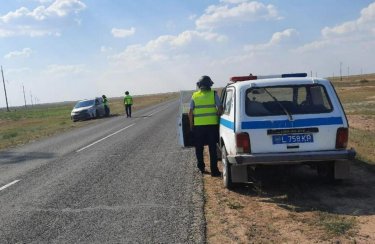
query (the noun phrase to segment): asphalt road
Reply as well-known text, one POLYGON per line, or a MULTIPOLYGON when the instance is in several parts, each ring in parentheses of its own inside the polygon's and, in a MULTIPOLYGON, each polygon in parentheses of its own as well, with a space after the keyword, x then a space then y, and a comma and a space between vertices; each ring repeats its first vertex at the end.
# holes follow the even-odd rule
POLYGON ((97 120, 94 124, 10 150, 0 152, 0 243, 201 243, 205 241, 202 180, 195 166, 193 149, 182 149, 177 142, 176 122, 179 109, 179 101, 173 101, 134 112, 132 119, 121 116, 97 120))

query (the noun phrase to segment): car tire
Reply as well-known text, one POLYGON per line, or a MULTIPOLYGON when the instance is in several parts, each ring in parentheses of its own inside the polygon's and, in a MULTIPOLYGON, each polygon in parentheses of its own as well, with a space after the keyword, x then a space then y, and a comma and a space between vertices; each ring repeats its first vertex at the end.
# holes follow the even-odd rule
POLYGON ((228 189, 231 189, 233 186, 231 173, 231 169, 230 164, 228 161, 227 156, 227 152, 225 146, 222 146, 222 151, 221 149, 222 154, 222 158, 223 170, 223 179, 224 187, 228 189))

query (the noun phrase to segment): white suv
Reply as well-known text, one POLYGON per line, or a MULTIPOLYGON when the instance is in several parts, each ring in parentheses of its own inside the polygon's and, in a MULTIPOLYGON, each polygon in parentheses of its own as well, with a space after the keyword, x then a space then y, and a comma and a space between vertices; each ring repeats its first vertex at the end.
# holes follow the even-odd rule
POLYGON ((331 180, 347 178, 349 171, 349 160, 355 158, 355 151, 351 149, 347 150, 348 134, 348 122, 342 106, 332 84, 328 80, 319 78, 308 78, 306 73, 269 76, 248 76, 232 77, 230 83, 224 88, 221 96, 224 112, 220 119, 220 139, 219 144, 222 156, 224 186, 230 188, 234 182, 248 182, 248 167, 257 167, 263 165, 309 164, 317 169, 319 174, 331 180))

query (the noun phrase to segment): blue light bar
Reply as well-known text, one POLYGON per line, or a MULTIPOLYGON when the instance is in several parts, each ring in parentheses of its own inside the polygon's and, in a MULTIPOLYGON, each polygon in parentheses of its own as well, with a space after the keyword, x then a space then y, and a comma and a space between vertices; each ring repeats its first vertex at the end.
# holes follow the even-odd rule
POLYGON ((291 74, 282 74, 281 76, 282 78, 295 77, 307 77, 307 73, 293 73, 291 74))

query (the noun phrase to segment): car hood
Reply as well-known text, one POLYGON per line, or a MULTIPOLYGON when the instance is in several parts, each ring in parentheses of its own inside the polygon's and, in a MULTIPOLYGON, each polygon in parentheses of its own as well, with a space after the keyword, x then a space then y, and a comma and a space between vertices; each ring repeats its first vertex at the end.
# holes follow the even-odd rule
POLYGON ((81 112, 81 111, 90 109, 94 107, 95 106, 87 106, 87 107, 73 108, 72 112, 81 112))

